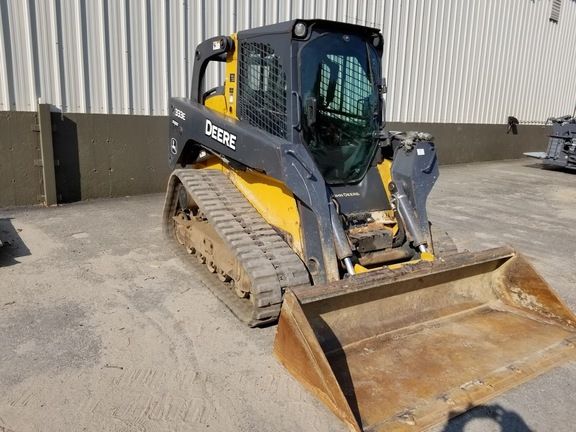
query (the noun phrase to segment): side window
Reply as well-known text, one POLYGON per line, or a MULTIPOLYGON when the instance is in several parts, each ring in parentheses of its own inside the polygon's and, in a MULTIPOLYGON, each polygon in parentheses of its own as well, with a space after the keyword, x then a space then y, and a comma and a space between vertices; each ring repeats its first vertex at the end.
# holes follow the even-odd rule
POLYGON ((254 42, 240 42, 239 71, 237 110, 240 119, 248 121, 251 125, 274 135, 285 138, 287 133, 286 78, 279 59, 269 44, 254 42))

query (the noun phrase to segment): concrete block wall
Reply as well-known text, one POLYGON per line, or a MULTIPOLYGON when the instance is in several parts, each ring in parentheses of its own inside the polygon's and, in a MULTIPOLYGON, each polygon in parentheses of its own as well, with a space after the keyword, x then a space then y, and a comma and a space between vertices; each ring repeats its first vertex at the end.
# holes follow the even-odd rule
MULTIPOLYGON (((50 116, 54 162, 53 173, 55 180, 57 202, 62 203, 106 197, 115 197, 160 192, 164 190, 169 173, 167 158, 168 118, 163 116, 150 116, 62 113, 52 112, 50 116)), ((519 125, 517 134, 507 133, 507 125, 410 123, 388 123, 388 130, 416 130, 429 132, 434 135, 441 164, 449 164, 519 158, 526 151, 545 150, 547 143, 548 127, 540 125, 519 125)), ((43 204, 46 198, 43 181, 43 169, 51 169, 42 166, 41 145, 38 114, 33 112, 1 112, 0 117, 0 207, 43 204)))

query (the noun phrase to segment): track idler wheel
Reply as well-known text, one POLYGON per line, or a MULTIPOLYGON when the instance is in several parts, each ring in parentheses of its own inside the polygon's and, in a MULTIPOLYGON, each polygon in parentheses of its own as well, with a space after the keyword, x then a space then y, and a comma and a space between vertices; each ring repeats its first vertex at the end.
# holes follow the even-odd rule
POLYGON ((220 281, 224 282, 228 282, 231 280, 230 276, 220 269, 217 269, 217 275, 220 281))
POLYGON ((242 290, 237 282, 232 279, 230 282, 231 286, 236 294, 239 298, 249 298, 249 292, 242 290))
POLYGON ((217 269, 217 268, 213 261, 209 260, 207 260, 206 263, 207 269, 212 273, 216 273, 217 269))

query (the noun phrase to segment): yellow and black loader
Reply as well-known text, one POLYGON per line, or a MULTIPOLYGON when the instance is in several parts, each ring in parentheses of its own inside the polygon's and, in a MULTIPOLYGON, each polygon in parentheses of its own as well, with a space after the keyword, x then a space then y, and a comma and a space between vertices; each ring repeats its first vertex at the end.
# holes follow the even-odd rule
POLYGON ((433 235, 426 211, 426 199, 438 176, 438 161, 432 137, 422 132, 392 133, 385 130, 384 97, 386 86, 382 76, 383 37, 378 29, 321 20, 295 20, 208 39, 196 48, 190 98, 171 98, 169 161, 172 168, 164 211, 165 232, 172 241, 215 274, 214 293, 243 321, 253 327, 278 322, 274 353, 284 366, 353 430, 422 430, 480 403, 574 356, 576 318, 521 255, 506 247, 473 253, 458 253, 442 235, 433 235), (220 86, 204 91, 205 73, 210 62, 224 63, 226 81, 220 86))

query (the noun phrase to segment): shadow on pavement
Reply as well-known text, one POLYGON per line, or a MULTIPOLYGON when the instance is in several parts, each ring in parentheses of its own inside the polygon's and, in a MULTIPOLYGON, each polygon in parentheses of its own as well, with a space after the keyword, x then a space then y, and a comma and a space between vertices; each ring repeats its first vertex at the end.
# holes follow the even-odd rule
POLYGON ((21 238, 17 229, 13 225, 10 218, 0 218, 0 266, 7 266, 16 264, 20 262, 16 258, 31 255, 30 251, 21 238))
MULTIPOLYGON (((467 424, 476 419, 488 419, 495 425, 499 426, 501 432, 535 432, 526 423, 520 415, 514 411, 508 410, 498 404, 493 404, 489 405, 481 405, 464 413, 460 412, 449 412, 450 421, 443 427, 442 432, 463 432, 467 430, 467 424)), ((487 424, 478 427, 478 430, 486 430, 487 424)), ((498 430, 492 428, 489 430, 498 430)))
POLYGON ((525 165, 524 166, 528 168, 533 168, 546 171, 555 171, 576 174, 576 169, 574 169, 558 166, 547 164, 543 162, 538 162, 534 163, 530 163, 525 165))

